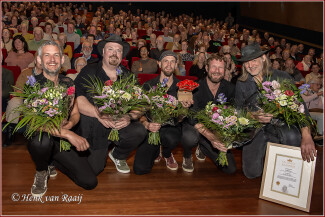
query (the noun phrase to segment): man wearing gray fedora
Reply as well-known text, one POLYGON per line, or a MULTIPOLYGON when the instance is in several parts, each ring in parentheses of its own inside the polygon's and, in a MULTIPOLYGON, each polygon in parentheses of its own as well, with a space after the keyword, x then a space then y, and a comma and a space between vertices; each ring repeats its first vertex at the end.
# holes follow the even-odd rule
MULTIPOLYGON (((243 62, 242 73, 236 84, 235 102, 236 108, 245 108, 252 112, 257 120, 264 125, 257 133, 253 139, 247 145, 243 146, 242 159, 242 168, 246 177, 251 178, 255 178, 262 175, 267 142, 279 143, 287 145, 296 146, 301 148, 301 153, 303 160, 313 161, 316 154, 315 144, 314 143, 311 135, 310 130, 307 126, 300 129, 298 126, 292 125, 291 124, 290 129, 286 123, 277 124, 272 121, 273 115, 264 113, 258 106, 258 84, 267 80, 282 80, 287 79, 293 81, 290 75, 286 72, 272 69, 271 64, 268 58, 265 54, 268 51, 262 51, 260 47, 257 43, 253 43, 244 47, 242 50, 242 57, 238 61, 243 62)), ((309 115, 308 110, 305 105, 305 112, 308 117, 309 115)))
POLYGON ((118 171, 122 173, 129 173, 130 171, 129 167, 126 161, 132 151, 140 145, 146 136, 146 131, 143 125, 138 120, 137 114, 131 113, 117 120, 113 120, 108 116, 101 116, 94 105, 91 94, 87 88, 87 79, 96 77, 102 81, 103 83, 109 80, 115 81, 120 79, 119 73, 122 77, 131 75, 129 71, 123 66, 121 64, 122 59, 127 55, 130 49, 130 45, 126 42, 123 42, 119 36, 112 34, 108 39, 98 42, 98 51, 103 57, 102 61, 101 61, 96 64, 90 64, 84 67, 75 80, 76 92, 77 101, 81 115, 80 120, 80 124, 78 130, 80 135, 87 139, 90 145, 90 152, 88 159, 94 170, 95 174, 99 174, 105 167, 108 154, 108 149, 112 142, 107 139, 112 128, 119 129, 119 141, 115 142, 115 146, 108 155, 114 163, 118 171))

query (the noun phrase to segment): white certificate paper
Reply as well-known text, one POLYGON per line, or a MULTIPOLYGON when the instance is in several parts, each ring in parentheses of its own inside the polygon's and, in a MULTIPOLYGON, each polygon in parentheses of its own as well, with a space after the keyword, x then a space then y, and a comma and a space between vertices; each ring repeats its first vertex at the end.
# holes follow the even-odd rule
POLYGON ((300 197, 301 178, 303 171, 303 161, 301 158, 297 158, 279 154, 276 154, 275 161, 275 167, 273 175, 272 184, 272 189, 270 190, 277 192, 288 195, 296 197, 300 197))

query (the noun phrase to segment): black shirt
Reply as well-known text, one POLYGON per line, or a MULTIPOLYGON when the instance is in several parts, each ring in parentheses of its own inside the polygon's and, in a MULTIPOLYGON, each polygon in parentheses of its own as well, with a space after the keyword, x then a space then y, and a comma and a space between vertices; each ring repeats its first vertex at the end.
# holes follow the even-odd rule
MULTIPOLYGON (((76 78, 74 82, 75 82, 76 89, 76 97, 81 96, 85 96, 88 100, 90 103, 94 104, 92 99, 92 95, 89 91, 89 90, 86 86, 90 84, 86 81, 90 81, 90 77, 94 79, 95 77, 97 78, 104 83, 108 80, 111 80, 107 75, 103 68, 103 64, 101 60, 98 64, 93 64, 87 65, 82 69, 80 73, 76 78)), ((124 66, 120 65, 122 72, 122 77, 127 77, 131 75, 131 74, 124 66)), ((118 76, 118 79, 120 79, 120 76, 118 76)))
POLYGON ((160 57, 163 52, 167 50, 164 49, 160 51, 159 52, 158 48, 153 48, 155 49, 151 49, 149 53, 149 57, 150 57, 156 60, 159 60, 160 57))
MULTIPOLYGON (((218 95, 222 93, 226 95, 224 96, 227 97, 227 103, 233 103, 235 95, 235 85, 225 80, 224 79, 220 81, 220 85, 215 96, 214 97, 207 83, 207 78, 200 80, 199 83, 199 87, 194 90, 193 93, 193 97, 194 103, 191 108, 192 110, 197 111, 204 109, 207 104, 211 101, 216 104, 220 104, 217 102, 218 96, 218 95)), ((197 120, 189 120, 192 125, 195 125, 197 122, 197 120)))
MULTIPOLYGON (((59 74, 58 77, 59 84, 66 87, 67 88, 68 88, 74 85, 74 83, 72 79, 61 74, 59 74)), ((44 73, 40 73, 39 75, 34 76, 37 82, 42 86, 48 81, 50 81, 42 74, 44 73)))
POLYGON ((199 65, 192 65, 190 69, 189 74, 191 76, 196 76, 200 81, 203 78, 205 78, 207 74, 205 68, 205 64, 202 68, 201 70, 198 66, 199 65))

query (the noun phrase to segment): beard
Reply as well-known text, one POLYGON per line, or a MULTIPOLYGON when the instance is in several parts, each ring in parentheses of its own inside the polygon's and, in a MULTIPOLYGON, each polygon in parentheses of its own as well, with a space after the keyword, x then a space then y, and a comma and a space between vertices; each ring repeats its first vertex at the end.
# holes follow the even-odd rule
POLYGON ((92 52, 84 51, 83 50, 83 54, 86 56, 90 56, 92 52))
POLYGON ((113 55, 109 57, 109 64, 113 66, 118 66, 120 63, 119 58, 115 55, 113 55))
POLYGON ((163 50, 164 46, 165 45, 157 45, 158 50, 163 50))
POLYGON ((222 75, 215 79, 216 78, 212 78, 212 74, 207 73, 209 74, 207 75, 209 80, 213 83, 217 84, 218 83, 223 79, 224 79, 224 75, 222 75))
POLYGON ((161 70, 166 77, 170 77, 174 72, 176 70, 169 71, 161 70))
POLYGON ((50 70, 47 68, 46 67, 44 63, 40 64, 42 65, 42 68, 45 73, 50 76, 56 76, 58 75, 61 68, 61 64, 56 70, 50 70))

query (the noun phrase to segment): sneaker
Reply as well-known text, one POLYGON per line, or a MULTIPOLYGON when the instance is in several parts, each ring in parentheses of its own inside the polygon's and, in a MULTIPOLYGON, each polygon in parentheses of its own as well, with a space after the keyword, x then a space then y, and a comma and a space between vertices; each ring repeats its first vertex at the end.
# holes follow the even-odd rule
POLYGON ((162 157, 161 152, 156 159, 154 161, 155 163, 159 163, 162 159, 162 157))
POLYGON ((199 147, 198 145, 197 148, 195 152, 196 157, 199 161, 203 161, 207 158, 206 157, 202 152, 199 147))
POLYGON ((174 157, 173 158, 173 154, 170 154, 172 155, 168 158, 163 158, 165 159, 167 168, 169 168, 171 170, 176 170, 178 169, 178 165, 174 157))
POLYGON ((122 160, 116 159, 113 157, 113 153, 114 149, 112 149, 109 153, 109 158, 113 161, 115 165, 117 170, 122 173, 130 173, 130 169, 126 161, 127 160, 122 160))
POLYGON ((31 193, 33 197, 41 197, 46 193, 47 189, 47 183, 49 175, 48 170, 45 170, 41 171, 36 171, 35 177, 34 178, 34 182, 31 189, 31 193))
POLYGON ((190 173, 194 171, 193 162, 192 157, 188 158, 184 158, 183 156, 183 161, 182 166, 183 170, 187 172, 191 172, 190 173))
POLYGON ((57 176, 57 172, 55 166, 50 165, 49 167, 48 165, 48 168, 49 176, 52 177, 52 178, 57 176))

